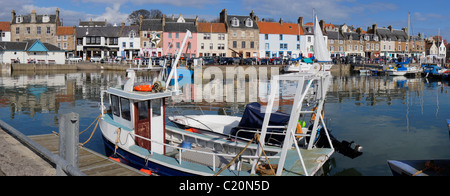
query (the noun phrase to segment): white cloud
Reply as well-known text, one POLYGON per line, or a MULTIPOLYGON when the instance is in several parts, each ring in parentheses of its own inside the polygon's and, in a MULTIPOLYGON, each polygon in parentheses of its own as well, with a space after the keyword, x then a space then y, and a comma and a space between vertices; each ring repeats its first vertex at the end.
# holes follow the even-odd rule
POLYGON ((127 13, 121 13, 120 10, 121 4, 117 3, 115 3, 114 2, 113 7, 106 7, 104 13, 98 16, 93 18, 93 20, 100 21, 102 21, 106 19, 108 23, 121 25, 119 24, 122 22, 126 22, 126 20, 129 14, 127 13))

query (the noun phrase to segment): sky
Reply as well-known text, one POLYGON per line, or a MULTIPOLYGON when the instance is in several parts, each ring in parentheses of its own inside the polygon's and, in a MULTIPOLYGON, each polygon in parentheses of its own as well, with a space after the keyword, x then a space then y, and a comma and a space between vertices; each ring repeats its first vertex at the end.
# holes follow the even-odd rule
POLYGON ((332 0, 12 0, 0 0, 0 21, 11 21, 11 10, 15 10, 17 14, 30 14, 32 10, 36 10, 37 14, 54 14, 58 7, 65 26, 78 25, 78 20, 106 20, 112 24, 119 24, 123 21, 128 24, 126 19, 131 12, 141 9, 158 9, 168 16, 183 14, 184 17, 199 18, 209 20, 218 18, 222 9, 226 8, 228 13, 232 15, 248 15, 252 10, 261 18, 271 18, 277 21, 281 18, 285 21, 297 22, 298 17, 302 16, 305 22, 312 22, 312 13, 313 7, 319 19, 327 23, 352 25, 356 28, 361 27, 365 30, 376 23, 378 27, 385 27, 392 25, 394 29, 400 29, 408 26, 408 13, 411 13, 411 33, 415 35, 419 33, 426 36, 432 36, 440 34, 445 39, 450 39, 450 12, 446 11, 450 9, 450 1, 446 0, 332 0))

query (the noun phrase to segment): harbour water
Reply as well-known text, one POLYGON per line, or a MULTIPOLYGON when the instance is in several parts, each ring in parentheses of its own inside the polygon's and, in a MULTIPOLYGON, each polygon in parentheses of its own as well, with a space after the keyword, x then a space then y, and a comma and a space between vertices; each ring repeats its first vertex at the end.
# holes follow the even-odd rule
MULTIPOLYGON (((325 107, 325 116, 334 136, 339 140, 354 141, 363 146, 363 155, 352 159, 338 153, 334 154, 324 169, 324 175, 367 176, 391 176, 386 160, 443 159, 450 159, 450 137, 445 120, 450 118, 450 98, 448 82, 416 78, 377 76, 341 75, 335 74, 332 80, 325 107)), ((99 107, 101 91, 121 83, 125 76, 124 72, 87 72, 32 73, 22 72, 0 76, 0 119, 21 131, 26 135, 46 134, 58 131, 58 119, 60 114, 75 112, 80 114, 80 131, 86 129, 100 113, 99 107)), ((168 107, 168 114, 181 112, 185 114, 202 112, 212 114, 242 115, 246 104, 253 101, 251 97, 256 97, 256 101, 264 101, 267 97, 267 78, 259 78, 257 92, 252 89, 251 79, 245 79, 245 97, 242 101, 237 98, 230 101, 226 97, 222 97, 226 102, 205 101, 194 103, 177 103, 175 108, 168 107), (200 106, 201 110, 195 109, 191 106, 200 106)), ((96 129, 92 139, 84 146, 100 153, 105 153, 100 130, 96 129)), ((80 142, 86 141, 91 133, 92 127, 80 136, 80 142)), ((211 84, 214 80, 209 79, 204 82, 203 91, 214 92, 209 90, 211 84)), ((289 86, 294 84, 284 84, 285 90, 284 95, 290 96, 289 86)), ((289 110, 283 107, 283 101, 289 101, 289 98, 280 102, 280 110, 289 110)))

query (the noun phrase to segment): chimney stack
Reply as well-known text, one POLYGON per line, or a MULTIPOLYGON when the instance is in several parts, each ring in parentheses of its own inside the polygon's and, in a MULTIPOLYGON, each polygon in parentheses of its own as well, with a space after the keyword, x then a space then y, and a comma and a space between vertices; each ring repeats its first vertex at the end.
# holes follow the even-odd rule
POLYGON ((29 22, 33 23, 36 23, 36 11, 34 10, 32 10, 31 15, 31 21, 29 22))
POLYGON ((12 10, 11 13, 11 23, 15 20, 16 16, 15 10, 12 10))
POLYGON ((373 31, 373 34, 377 34, 377 24, 373 24, 373 29, 372 27, 373 31))
POLYGON ((283 24, 283 19, 281 17, 279 22, 282 26, 283 24))
POLYGON ((302 27, 303 25, 303 17, 299 17, 298 20, 298 25, 299 23, 302 27))

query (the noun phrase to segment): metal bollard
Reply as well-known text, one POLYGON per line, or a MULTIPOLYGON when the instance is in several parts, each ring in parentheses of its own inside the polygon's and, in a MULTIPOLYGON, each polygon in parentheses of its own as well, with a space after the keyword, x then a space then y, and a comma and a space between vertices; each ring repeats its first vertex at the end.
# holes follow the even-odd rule
MULTIPOLYGON (((59 126, 59 156, 71 164, 74 168, 78 168, 78 154, 79 132, 79 114, 71 112, 72 113, 60 115, 59 126)), ((57 166, 57 175, 61 176, 67 175, 62 169, 61 167, 57 166)))

